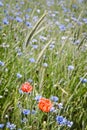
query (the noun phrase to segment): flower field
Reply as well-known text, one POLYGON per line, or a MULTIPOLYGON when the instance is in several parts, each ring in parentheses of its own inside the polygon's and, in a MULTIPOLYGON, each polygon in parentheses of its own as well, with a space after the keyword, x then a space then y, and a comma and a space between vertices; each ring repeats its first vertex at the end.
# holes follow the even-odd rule
POLYGON ((87 1, 85 0, 36 0, 0 0, 0 130, 87 130, 87 1))

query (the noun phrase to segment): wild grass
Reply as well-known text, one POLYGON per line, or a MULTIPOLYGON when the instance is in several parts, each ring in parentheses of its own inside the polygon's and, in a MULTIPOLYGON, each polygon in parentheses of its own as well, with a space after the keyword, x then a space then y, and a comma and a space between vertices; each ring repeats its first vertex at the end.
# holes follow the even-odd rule
POLYGON ((0 8, 0 61, 1 61, 0 66, 0 124, 4 124, 4 128, 2 128, 7 130, 12 128, 6 128, 6 123, 9 122, 15 124, 16 128, 13 129, 32 130, 83 130, 87 130, 87 76, 87 16, 86 18, 87 12, 87 2, 84 0, 82 2, 79 0, 75 1, 75 0, 68 1, 70 0, 58 0, 50 1, 52 0, 42 1, 32 1, 22 0, 22 2, 18 1, 7 0, 5 1, 0 1, 4 4, 0 8), (57 108, 57 112, 53 112, 46 113, 38 109, 38 103, 35 99, 36 95, 41 95, 49 100, 51 96, 57 96, 59 99, 57 103, 63 103, 63 107, 61 110, 57 108), (59 125, 56 121, 56 115, 60 115, 73 122, 72 127, 68 127, 63 125, 59 125), (33 90, 30 94, 20 93, 21 84, 28 82, 33 86, 33 90), (23 115, 23 109, 35 110, 34 114, 23 115), (20 17, 22 20, 17 21, 16 17, 20 17), (25 123, 21 122, 22 119, 27 119, 23 122, 25 123), (30 22, 27 25, 26 22, 30 22), (69 66, 74 66, 70 68, 69 66), (2 20, 5 19, 5 22, 2 20))

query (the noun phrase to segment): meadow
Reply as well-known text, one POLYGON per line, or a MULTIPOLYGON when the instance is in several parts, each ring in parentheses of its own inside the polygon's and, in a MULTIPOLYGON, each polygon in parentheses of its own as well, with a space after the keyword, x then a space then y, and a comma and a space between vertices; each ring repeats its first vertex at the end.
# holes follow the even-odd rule
POLYGON ((3 130, 87 130, 87 1, 85 0, 22 0, 0 0, 0 129, 3 130))

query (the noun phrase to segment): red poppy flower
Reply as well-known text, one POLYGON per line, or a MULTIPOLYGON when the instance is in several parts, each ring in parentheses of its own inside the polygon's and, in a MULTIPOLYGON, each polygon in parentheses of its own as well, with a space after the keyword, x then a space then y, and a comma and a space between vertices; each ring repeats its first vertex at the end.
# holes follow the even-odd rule
POLYGON ((50 110, 52 107, 52 102, 48 99, 44 98, 40 98, 38 106, 40 110, 42 110, 44 112, 50 112, 50 110))
POLYGON ((22 91, 27 93, 31 92, 33 88, 30 84, 31 83, 25 82, 26 83, 22 84, 21 89, 22 91))

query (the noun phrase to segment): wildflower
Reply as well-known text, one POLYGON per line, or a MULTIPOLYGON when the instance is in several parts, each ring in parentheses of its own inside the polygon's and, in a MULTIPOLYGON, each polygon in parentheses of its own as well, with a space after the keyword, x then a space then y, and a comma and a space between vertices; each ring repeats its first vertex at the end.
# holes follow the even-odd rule
POLYGON ((82 19, 85 24, 87 24, 87 18, 84 18, 82 19))
POLYGON ((19 89, 19 93, 22 94, 23 94, 23 91, 19 89))
POLYGON ((50 44, 49 46, 51 51, 55 46, 54 44, 50 44))
POLYGON ((33 89, 31 85, 29 84, 31 83, 25 82, 26 83, 22 84, 21 89, 23 92, 30 93, 32 90, 33 89))
POLYGON ((72 127, 73 123, 72 121, 70 122, 71 121, 67 121, 67 125, 68 127, 72 127))
POLYGON ((42 110, 44 112, 50 112, 51 107, 52 109, 52 104, 50 100, 45 98, 40 98, 38 106, 40 110, 42 110))
POLYGON ((30 22, 26 21, 25 25, 26 23, 26 27, 27 26, 31 28, 32 28, 32 24, 30 22))
POLYGON ((33 62, 34 64, 35 60, 34 58, 30 58, 29 60, 32 64, 33 62))
POLYGON ((38 101, 43 97, 41 95, 37 95, 35 98, 36 101, 38 101))
POLYGON ((50 112, 54 112, 55 111, 55 107, 52 107, 50 110, 50 112))
POLYGON ((75 3, 74 5, 73 3, 72 8, 77 9, 78 7, 75 3))
POLYGON ((25 14, 25 19, 28 20, 30 16, 27 14, 25 14))
POLYGON ((20 73, 19 73, 17 73, 17 77, 18 79, 23 77, 22 76, 20 73))
POLYGON ((39 48, 37 47, 39 46, 34 44, 31 46, 35 49, 39 48))
POLYGON ((34 16, 33 19, 34 22, 37 22, 38 20, 38 16, 34 16))
POLYGON ((40 35, 40 37, 39 37, 42 42, 43 40, 43 42, 47 40, 47 37, 40 35))
POLYGON ((76 40, 76 41, 72 43, 76 45, 80 44, 80 40, 76 40))
POLYGON ((68 68, 68 70, 74 70, 74 66, 73 65, 69 65, 68 68))
POLYGON ((33 81, 30 77, 28 80, 31 84, 33 81))
POLYGON ((26 115, 30 114, 30 110, 26 109, 23 109, 23 114, 26 115))
POLYGON ((25 11, 28 12, 29 12, 33 9, 29 8, 25 11))
POLYGON ((32 42, 33 43, 37 43, 37 39, 33 39, 32 42))
POLYGON ((61 24, 60 26, 59 24, 59 28, 61 31, 65 31, 66 29, 65 25, 61 24))
POLYGON ((4 6, 3 5, 3 4, 0 0, 0 7, 4 6))
POLYGON ((4 17, 3 22, 4 24, 8 25, 9 23, 9 22, 6 17, 5 19, 4 17))
POLYGON ((7 122, 6 127, 10 129, 11 130, 12 130, 16 129, 16 125, 14 124, 9 123, 11 122, 7 122))
POLYGON ((31 113, 33 114, 36 114, 36 111, 34 110, 33 109, 31 113))
POLYGON ((72 16, 71 19, 75 22, 77 22, 78 21, 76 17, 72 16))
POLYGON ((51 96, 51 100, 55 102, 57 102, 59 98, 56 96, 51 96))
POLYGON ((87 83, 87 78, 82 78, 81 76, 80 81, 83 83, 87 83))
POLYGON ((43 63, 43 65, 44 67, 48 67, 48 64, 47 63, 43 63))
POLYGON ((4 62, 0 61, 0 66, 4 66, 4 62))
POLYGON ((17 15, 16 20, 18 22, 23 22, 23 20, 19 17, 17 15))
POLYGON ((63 108, 63 104, 62 103, 58 103, 58 108, 61 109, 63 108))
POLYGON ((67 121, 67 119, 62 116, 57 116, 56 119, 57 123, 61 125, 66 125, 67 121))
POLYGON ((4 127, 4 124, 0 124, 0 129, 4 127))

